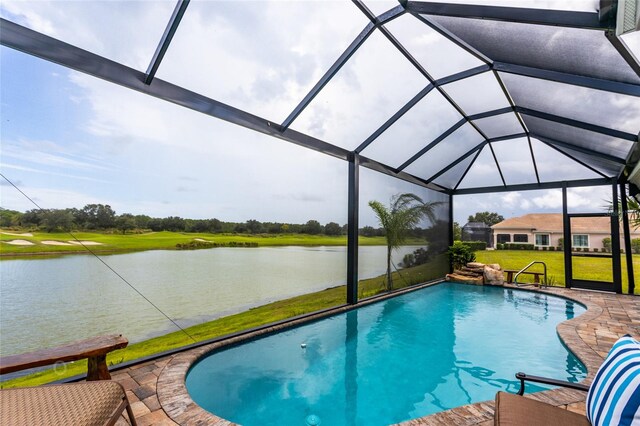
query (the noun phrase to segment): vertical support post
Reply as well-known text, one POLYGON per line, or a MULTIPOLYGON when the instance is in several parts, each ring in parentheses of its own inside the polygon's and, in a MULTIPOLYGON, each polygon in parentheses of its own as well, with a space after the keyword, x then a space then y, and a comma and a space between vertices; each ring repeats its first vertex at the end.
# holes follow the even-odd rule
POLYGON ((568 214, 567 195, 567 183, 563 181, 562 192, 563 214, 563 238, 564 242, 563 246, 564 256, 565 282, 566 288, 571 288, 572 284, 572 252, 571 248, 572 244, 571 237, 571 222, 568 214))
POLYGON ((358 221, 359 217, 359 156, 352 151, 349 155, 348 196, 348 207, 347 254, 347 304, 356 304, 358 300, 358 235, 359 225, 358 221))
POLYGON ((625 184, 620 182, 620 192, 622 211, 622 217, 624 234, 624 242, 627 266, 628 286, 629 294, 634 294, 635 288, 635 282, 632 251, 631 248, 631 240, 629 220, 627 199, 626 195, 625 184))
POLYGON ((620 241, 619 207, 618 190, 616 182, 612 186, 612 194, 613 212, 611 218, 612 259, 613 273, 613 285, 615 293, 622 294, 622 289, 621 264, 620 241))
MULTIPOLYGON (((454 242, 454 230, 453 226, 454 224, 453 205, 453 194, 449 194, 449 208, 448 215, 449 221, 449 225, 448 246, 452 246, 454 242)), ((449 273, 453 273, 453 265, 450 261, 449 266, 449 273)))

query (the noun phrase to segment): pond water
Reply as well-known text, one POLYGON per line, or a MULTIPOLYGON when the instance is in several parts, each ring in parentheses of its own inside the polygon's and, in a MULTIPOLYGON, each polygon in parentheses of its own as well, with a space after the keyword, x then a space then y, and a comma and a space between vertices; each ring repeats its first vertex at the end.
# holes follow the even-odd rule
MULTIPOLYGON (((277 300, 344 284, 346 280, 346 247, 290 247, 220 248, 191 251, 168 251, 162 250, 102 256, 106 263, 181 326, 188 326, 277 300)), ((54 258, 0 260, 0 356, 16 354, 107 333, 121 333, 133 342, 175 330, 172 324, 112 271, 91 255, 71 255, 54 258)), ((359 254, 359 275, 361 279, 379 276, 385 272, 386 246, 363 246, 359 254)), ((418 247, 406 246, 394 251, 394 264, 400 262, 403 256, 418 247)))

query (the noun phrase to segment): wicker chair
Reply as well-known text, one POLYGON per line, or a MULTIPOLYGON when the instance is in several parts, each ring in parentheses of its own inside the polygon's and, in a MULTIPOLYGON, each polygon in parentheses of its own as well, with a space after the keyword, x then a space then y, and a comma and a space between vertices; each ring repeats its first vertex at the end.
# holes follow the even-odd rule
POLYGON ((125 409, 133 426, 137 425, 124 389, 119 383, 112 381, 93 381, 86 382, 0 390, 0 425, 82 425, 91 426, 114 425, 125 409))
POLYGON ((131 425, 136 426, 136 422, 124 388, 118 383, 111 380, 106 361, 106 353, 126 347, 128 340, 120 335, 111 335, 91 338, 60 347, 0 358, 0 374, 6 374, 31 368, 84 359, 88 360, 87 382, 82 382, 0 390, 0 425, 82 425, 91 426, 114 425, 126 408, 131 425))

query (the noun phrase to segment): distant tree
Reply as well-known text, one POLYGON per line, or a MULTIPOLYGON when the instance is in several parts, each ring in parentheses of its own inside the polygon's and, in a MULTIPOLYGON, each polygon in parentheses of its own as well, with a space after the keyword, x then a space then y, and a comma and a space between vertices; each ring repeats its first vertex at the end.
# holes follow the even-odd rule
POLYGON ((40 225, 44 219, 45 211, 38 209, 33 209, 25 212, 22 216, 20 225, 26 227, 32 227, 30 226, 36 227, 40 226, 40 225))
POLYGON ((147 215, 135 215, 134 218, 136 223, 136 227, 139 229, 145 229, 149 228, 149 222, 151 219, 151 217, 147 215))
POLYGON ((151 218, 147 223, 147 227, 153 231, 158 232, 163 230, 163 219, 157 218, 151 218))
POLYGON ((289 224, 282 224, 281 228, 281 232, 283 233, 287 233, 290 232, 290 228, 289 224))
POLYGON ((503 221, 505 217, 495 212, 490 212, 487 211, 483 212, 478 212, 474 215, 470 215, 468 218, 468 222, 484 222, 487 226, 491 226, 503 221))
POLYGON ((162 229, 165 230, 175 232, 180 232, 185 230, 185 219, 175 216, 171 216, 166 218, 162 219, 162 229))
POLYGON ((251 219, 253 220, 248 220, 246 223, 246 228, 248 232, 252 234, 256 234, 263 233, 264 229, 262 223, 256 220, 251 219))
POLYGON ((74 218, 72 214, 69 210, 65 209, 52 209, 50 210, 45 210, 44 219, 40 225, 48 232, 61 231, 70 231, 72 228, 74 222, 74 218))
POLYGON ((309 220, 304 226, 304 233, 312 235, 316 235, 322 233, 322 227, 320 223, 318 221, 314 220, 309 220))
POLYGON ((23 215, 20 211, 11 210, 0 207, 0 226, 5 227, 12 227, 19 226, 21 222, 21 219, 23 215))
POLYGON ((461 239, 462 231, 460 226, 459 223, 455 222, 453 222, 453 237, 454 241, 460 241, 461 239))
POLYGON ((77 210, 75 214, 75 222, 80 226, 89 229, 104 229, 113 228, 115 225, 116 212, 108 205, 98 204, 86 204, 81 210, 77 210))
POLYGON ((406 193, 393 196, 388 208, 378 201, 373 200, 369 202, 369 206, 372 208, 385 232, 387 244, 387 268, 386 291, 392 290, 391 259, 391 255, 393 250, 400 247, 407 239, 409 230, 417 226, 424 217, 432 223, 436 223, 435 211, 435 207, 441 204, 441 202, 425 202, 417 195, 410 193, 406 193))
POLYGON ((377 230, 371 226, 366 226, 360 229, 360 235, 362 235, 366 237, 373 237, 377 235, 377 230))
POLYGON ((271 234, 278 234, 282 231, 282 227, 285 225, 281 223, 270 223, 266 224, 262 224, 265 226, 267 232, 271 234))
POLYGON ((136 221, 134 215, 127 213, 125 213, 118 216, 115 221, 116 227, 119 230, 124 234, 128 231, 136 228, 136 221))
POLYGON ((342 230, 341 226, 337 223, 333 222, 330 222, 325 225, 324 230, 326 235, 335 236, 340 235, 342 234, 342 230))

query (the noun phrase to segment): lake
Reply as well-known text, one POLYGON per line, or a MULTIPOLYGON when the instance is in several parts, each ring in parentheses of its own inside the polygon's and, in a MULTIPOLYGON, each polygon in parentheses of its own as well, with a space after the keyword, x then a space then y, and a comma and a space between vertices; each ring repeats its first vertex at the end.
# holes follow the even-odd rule
MULTIPOLYGON (((101 256, 107 264, 182 327, 193 325, 271 302, 344 284, 346 280, 346 247, 290 247, 219 248, 190 251, 174 251, 160 250, 101 256)), ((54 346, 101 334, 121 333, 133 342, 177 330, 171 323, 112 271, 92 255, 69 255, 53 258, 0 260, 0 356, 26 352, 41 348, 54 346)), ((386 270, 386 246, 364 246, 359 248, 359 278, 363 279, 383 275, 386 270)), ((417 246, 406 246, 394 251, 393 259, 396 266, 405 254, 414 251, 417 246)))

